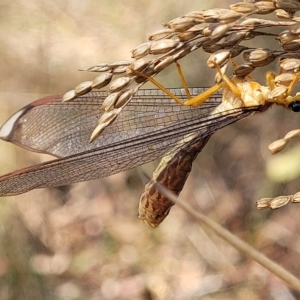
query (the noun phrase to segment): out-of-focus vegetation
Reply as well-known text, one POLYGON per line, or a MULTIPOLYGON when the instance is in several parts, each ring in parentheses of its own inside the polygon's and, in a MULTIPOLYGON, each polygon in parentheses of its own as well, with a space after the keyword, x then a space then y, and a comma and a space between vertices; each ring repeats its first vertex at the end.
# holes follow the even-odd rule
MULTIPOLYGON (((300 294, 292 294, 282 282, 258 265, 244 257, 221 240, 198 226, 191 218, 175 206, 160 228, 151 229, 136 219, 138 200, 144 185, 135 169, 104 179, 75 185, 69 188, 38 190, 19 196, 1 199, 0 220, 0 299, 219 299, 291 299, 297 299, 300 294)), ((43 95, 63 93, 95 75, 76 70, 103 62, 111 62, 130 58, 130 50, 147 39, 148 35, 160 28, 162 23, 190 11, 213 7, 225 7, 236 1, 211 1, 207 3, 199 1, 120 1, 29 1, 16 0, 0 2, 1 81, 0 86, 1 103, 0 116, 1 125, 13 112, 43 95)), ((296 275, 300 276, 299 223, 300 205, 291 205, 273 212, 255 210, 254 203, 256 199, 296 193, 299 189, 299 179, 278 182, 264 173, 272 158, 267 149, 267 145, 291 129, 299 127, 299 117, 288 111, 275 107, 266 113, 244 120, 217 133, 208 144, 195 163, 190 177, 182 193, 182 199, 223 225, 296 275)), ((15 146, 0 142, 0 174, 49 159, 44 155, 32 154, 15 146)), ((213 83, 214 72, 206 67, 204 54, 200 50, 182 60, 182 67, 190 85, 208 86, 213 83)), ((167 72, 163 72, 158 79, 166 86, 180 86, 174 67, 167 72)), ((155 164, 150 164, 139 169, 151 174, 155 164)), ((297 156, 291 168, 300 168, 297 156)), ((285 153, 289 160, 288 151, 294 147, 292 143, 285 153)))

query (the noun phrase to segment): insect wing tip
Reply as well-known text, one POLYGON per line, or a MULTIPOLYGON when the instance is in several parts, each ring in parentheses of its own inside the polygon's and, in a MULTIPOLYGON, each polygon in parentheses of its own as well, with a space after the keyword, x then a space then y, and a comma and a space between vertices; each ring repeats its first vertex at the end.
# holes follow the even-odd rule
POLYGON ((9 141, 18 123, 20 116, 22 116, 27 109, 25 106, 24 108, 20 110, 17 112, 6 121, 0 129, 0 139, 4 140, 9 141))

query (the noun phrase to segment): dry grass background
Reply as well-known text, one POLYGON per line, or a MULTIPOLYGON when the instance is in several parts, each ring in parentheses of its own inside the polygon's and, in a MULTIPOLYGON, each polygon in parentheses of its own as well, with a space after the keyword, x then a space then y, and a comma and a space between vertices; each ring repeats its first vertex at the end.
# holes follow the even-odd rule
MULTIPOLYGON (((231 299, 298 299, 300 295, 293 292, 282 282, 257 264, 244 257, 221 240, 198 226, 191 218, 175 206, 166 220, 158 229, 150 229, 136 218, 138 200, 144 186, 136 169, 107 178, 63 188, 33 191, 23 195, 1 199, 0 220, 0 299, 231 299)), ((1 124, 16 110, 36 99, 49 94, 63 93, 95 75, 76 71, 101 62, 110 62, 130 58, 130 50, 147 39, 148 35, 160 28, 162 23, 190 11, 213 7, 225 7, 236 1, 212 1, 205 3, 198 1, 133 1, 90 0, 82 1, 9 1, 1 0, 0 5, 1 78, 0 87, 1 104, 0 117, 1 124)), ((291 205, 276 211, 257 211, 254 205, 255 199, 295 193, 299 190, 299 144, 292 145, 275 161, 268 152, 267 145, 290 130, 300 126, 299 116, 275 107, 266 113, 246 119, 215 134, 195 163, 192 173, 182 193, 182 199, 223 225, 295 274, 300 277, 300 250, 299 205, 291 205)), ((44 155, 32 154, 15 146, 0 142, 0 174, 49 159, 44 155)), ((214 74, 206 68, 203 55, 200 50, 181 61, 190 86, 207 86, 212 84, 214 74)), ((180 86, 175 71, 172 67, 158 78, 166 86, 180 86)), ((151 174, 155 163, 138 168, 151 174)))

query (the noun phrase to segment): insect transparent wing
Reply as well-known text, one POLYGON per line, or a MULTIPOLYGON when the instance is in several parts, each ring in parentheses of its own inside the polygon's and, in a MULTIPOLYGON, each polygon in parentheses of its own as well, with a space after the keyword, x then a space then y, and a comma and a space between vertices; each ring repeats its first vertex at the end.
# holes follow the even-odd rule
POLYGON ((234 110, 225 114, 218 114, 195 119, 183 120, 178 120, 167 126, 162 128, 158 127, 150 133, 146 133, 127 139, 106 145, 80 153, 41 164, 20 170, 0 177, 0 196, 19 194, 23 193, 35 188, 65 185, 77 182, 90 180, 111 175, 134 167, 164 156, 171 151, 177 151, 185 146, 187 142, 194 141, 212 135, 215 131, 232 123, 259 109, 257 108, 244 109, 234 110))
MULTIPOLYGON (((162 128, 167 127, 172 125, 175 131, 176 127, 185 126, 183 123, 191 119, 201 119, 215 108, 221 101, 221 95, 219 94, 212 98, 199 108, 195 109, 188 107, 183 107, 178 105, 161 91, 153 89, 151 90, 140 90, 126 106, 117 118, 113 124, 106 128, 100 137, 92 143, 89 143, 90 136, 96 126, 101 113, 101 106, 103 101, 108 94, 104 91, 92 92, 80 97, 73 102, 65 103, 61 103, 61 96, 53 96, 44 98, 26 106, 10 118, 2 127, 0 133, 0 137, 7 141, 15 143, 30 150, 51 154, 58 157, 64 157, 116 143, 154 132, 162 128)), ((170 89, 175 94, 184 99, 186 94, 183 89, 170 89)), ((192 88, 190 94, 195 95, 203 92, 204 88, 192 88)))

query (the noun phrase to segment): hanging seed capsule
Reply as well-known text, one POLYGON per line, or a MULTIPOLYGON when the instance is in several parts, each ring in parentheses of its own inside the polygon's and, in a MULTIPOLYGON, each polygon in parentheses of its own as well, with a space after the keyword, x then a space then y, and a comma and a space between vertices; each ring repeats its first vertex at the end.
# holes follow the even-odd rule
POLYGON ((203 15, 203 11, 193 11, 188 13, 184 16, 187 17, 194 19, 194 21, 198 24, 202 24, 204 22, 203 15))
POLYGON ((270 208, 272 209, 276 209, 282 207, 286 205, 290 202, 290 197, 288 196, 278 196, 280 197, 273 198, 273 199, 270 203, 270 208))
POLYGON ((240 19, 243 15, 242 14, 235 11, 230 10, 226 10, 225 12, 221 14, 219 18, 219 22, 223 24, 227 24, 235 22, 240 19))
POLYGON ((293 34, 298 35, 300 34, 300 22, 298 22, 294 24, 289 27, 289 31, 293 34))
POLYGON ((248 63, 245 63, 240 65, 234 70, 233 74, 238 77, 245 77, 251 73, 255 68, 252 64, 248 63))
POLYGON ((92 83, 94 82, 91 81, 81 82, 75 89, 75 92, 77 96, 78 96, 88 93, 90 90, 91 92, 92 87, 92 83))
POLYGON ((207 61, 207 66, 210 68, 214 68, 216 64, 220 66, 228 60, 230 56, 230 50, 228 49, 223 49, 221 50, 216 52, 210 55, 210 56, 207 61))
POLYGON ((126 60, 119 60, 121 61, 117 61, 108 65, 112 68, 116 68, 122 66, 129 66, 130 64, 130 62, 126 60))
POLYGON ((101 88, 107 85, 111 81, 113 74, 110 72, 106 72, 98 76, 93 80, 92 84, 92 88, 100 89, 101 88))
POLYGON ((178 37, 181 42, 185 42, 193 39, 199 35, 199 32, 187 31, 186 32, 178 33, 177 35, 178 37))
POLYGON ((280 61, 280 68, 286 72, 298 72, 300 68, 300 60, 295 58, 287 58, 280 61))
POLYGON ((289 30, 286 30, 282 32, 278 35, 278 39, 282 46, 283 45, 291 42, 297 38, 297 35, 292 34, 289 30))
POLYGON ((205 45, 202 47, 203 51, 207 52, 208 53, 214 53, 222 49, 223 48, 222 45, 214 43, 210 45, 205 45))
POLYGON ((149 66, 150 60, 148 59, 140 59, 136 61, 134 61, 128 68, 127 66, 126 73, 127 75, 132 76, 136 75, 136 71, 141 72, 146 68, 149 66))
POLYGON ((164 69, 168 66, 172 64, 173 62, 174 64, 174 60, 172 56, 168 56, 168 57, 159 62, 156 66, 155 64, 154 71, 158 73, 159 72, 164 69))
POLYGON ((284 19, 291 19, 291 14, 286 11, 282 9, 276 9, 274 13, 277 18, 284 19))
POLYGON ((116 118, 121 110, 122 109, 115 109, 108 112, 105 112, 101 117, 98 122, 98 124, 94 131, 93 132, 90 139, 90 142, 92 142, 102 133, 104 129, 112 123, 116 118))
POLYGON ((276 85, 283 85, 288 87, 295 77, 295 75, 290 73, 283 73, 281 74, 277 76, 276 76, 274 80, 276 85))
POLYGON ((209 37, 210 37, 214 29, 218 26, 220 25, 217 23, 213 23, 211 24, 210 24, 204 28, 203 27, 202 33, 204 36, 209 37))
POLYGON ((275 0, 276 7, 279 8, 280 8, 289 12, 295 12, 299 10, 300 10, 300 4, 298 0, 275 0))
POLYGON ((256 202, 256 206, 258 210, 261 210, 270 208, 270 204, 273 199, 274 198, 263 198, 257 201, 256 202))
POLYGON ((238 3, 231 5, 230 4, 230 9, 233 11, 243 14, 250 14, 255 12, 256 11, 256 7, 255 7, 254 3, 250 3, 238 2, 238 3))
POLYGON ((286 94, 287 90, 287 87, 282 85, 278 86, 276 86, 270 93, 268 98, 272 100, 275 100, 282 97, 286 94))
POLYGON ((237 44, 245 38, 248 33, 249 32, 243 31, 239 31, 237 32, 233 32, 228 34, 225 38, 222 44, 224 48, 225 47, 231 47, 237 44))
POLYGON ((164 54, 175 48, 179 45, 179 42, 174 40, 166 39, 162 39, 164 40, 154 41, 152 43, 150 49, 150 53, 155 55, 160 54, 164 54))
POLYGON ((122 74, 126 72, 127 66, 120 66, 113 68, 113 73, 114 75, 118 75, 122 74))
POLYGON ((78 98, 77 97, 75 90, 70 90, 72 91, 69 91, 63 95, 62 100, 62 102, 66 102, 76 99, 74 98, 78 98))
POLYGON ((287 143, 284 139, 281 139, 277 140, 272 143, 268 146, 269 149, 272 154, 275 154, 279 152, 285 148, 287 144, 287 143))
POLYGON ((107 96, 104 100, 101 107, 103 111, 109 111, 114 108, 114 106, 117 100, 121 93, 122 92, 114 92, 116 93, 112 93, 107 96))
POLYGON ((300 39, 295 40, 291 41, 293 42, 287 43, 283 45, 282 46, 285 51, 299 51, 300 49, 300 39))
POLYGON ((206 23, 219 23, 220 21, 220 19, 219 19, 222 14, 225 14, 232 11, 225 9, 208 9, 210 10, 205 10, 203 13, 203 18, 206 23))
POLYGON ((257 18, 247 18, 243 20, 238 24, 241 26, 245 26, 249 27, 253 26, 252 30, 253 29, 254 29, 259 26, 261 25, 264 26, 269 23, 268 22, 268 21, 262 18, 263 19, 257 18))
POLYGON ((192 51, 193 50, 189 48, 186 48, 179 50, 177 53, 172 56, 173 60, 174 61, 178 60, 184 57, 192 51))
POLYGON ((257 49, 253 51, 250 51, 248 54, 246 50, 243 54, 243 56, 245 60, 250 62, 255 67, 261 67, 269 64, 274 61, 276 57, 275 56, 272 51, 271 51, 267 49, 257 49))
POLYGON ((280 61, 280 66, 284 71, 289 72, 298 72, 300 68, 300 60, 298 59, 292 58, 288 58, 280 61))
POLYGON ((211 35, 211 39, 218 39, 224 37, 228 31, 231 27, 231 25, 229 24, 221 24, 219 25, 213 30, 211 35))
POLYGON ((296 130, 292 130, 285 135, 284 139, 289 140, 291 140, 295 138, 300 136, 300 129, 294 129, 296 130))
POLYGON ((110 68, 107 63, 103 63, 99 64, 95 66, 90 67, 86 69, 80 69, 80 71, 98 72, 102 72, 110 70, 110 68))
POLYGON ((131 57, 137 59, 141 58, 149 54, 150 50, 151 42, 147 42, 140 45, 133 50, 131 52, 131 57))
POLYGON ((134 79, 129 77, 121 77, 116 79, 110 84, 109 91, 112 93, 120 91, 128 86, 132 83, 134 79))
POLYGON ((114 105, 114 108, 120 108, 127 104, 130 99, 131 99, 134 94, 134 90, 130 89, 129 90, 122 92, 122 93, 117 99, 114 105))
POLYGON ((194 26, 189 29, 188 32, 196 32, 200 34, 202 32, 203 28, 203 26, 199 24, 198 24, 194 26))
POLYGON ((230 57, 233 58, 237 56, 241 53, 247 49, 247 47, 239 45, 235 45, 231 50, 230 53, 230 57))
POLYGON ((171 38, 174 34, 173 30, 168 28, 164 28, 166 29, 159 30, 150 35, 148 38, 150 41, 165 39, 167 39, 171 38))
POLYGON ((171 20, 168 24, 171 29, 176 32, 183 32, 187 30, 197 24, 194 20, 193 18, 185 17, 178 17, 178 18, 171 20))
POLYGON ((268 14, 273 12, 277 9, 276 8, 273 2, 265 1, 258 1, 260 2, 256 2, 255 5, 257 10, 256 11, 257 14, 268 14))
POLYGON ((295 194, 294 194, 292 198, 292 202, 295 203, 293 202, 298 203, 300 202, 300 192, 299 192, 295 194))

